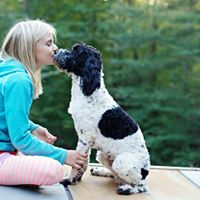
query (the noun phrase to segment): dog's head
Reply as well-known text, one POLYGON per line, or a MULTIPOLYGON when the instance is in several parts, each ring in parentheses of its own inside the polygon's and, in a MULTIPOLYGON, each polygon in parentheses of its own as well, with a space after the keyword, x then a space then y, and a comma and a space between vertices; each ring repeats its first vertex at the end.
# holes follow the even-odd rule
POLYGON ((93 47, 85 44, 75 44, 72 48, 71 52, 67 50, 61 49, 58 50, 54 57, 54 59, 60 69, 65 71, 69 73, 72 73, 76 75, 81 77, 80 82, 81 87, 84 95, 89 96, 97 89, 100 88, 101 71, 102 67, 102 63, 101 56, 99 51, 93 47))

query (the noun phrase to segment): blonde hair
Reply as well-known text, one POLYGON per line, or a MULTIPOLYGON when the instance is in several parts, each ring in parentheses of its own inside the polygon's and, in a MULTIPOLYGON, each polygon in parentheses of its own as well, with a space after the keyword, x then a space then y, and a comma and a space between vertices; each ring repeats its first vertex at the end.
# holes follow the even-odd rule
POLYGON ((41 70, 36 68, 35 51, 35 46, 37 42, 47 34, 49 33, 49 32, 53 34, 55 40, 56 38, 56 31, 53 26, 43 21, 39 20, 25 20, 27 21, 22 21, 17 23, 17 24, 12 27, 6 36, 3 43, 0 54, 1 59, 6 59, 11 57, 14 58, 22 63, 26 68, 33 81, 34 89, 34 95, 36 99, 42 92, 41 74, 41 70))

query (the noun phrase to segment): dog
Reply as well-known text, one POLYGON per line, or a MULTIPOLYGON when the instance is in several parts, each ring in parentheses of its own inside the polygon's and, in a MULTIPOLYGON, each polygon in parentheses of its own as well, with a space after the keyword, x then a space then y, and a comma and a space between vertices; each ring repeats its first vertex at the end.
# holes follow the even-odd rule
MULTIPOLYGON (((106 168, 101 167, 91 168, 91 175, 113 177, 118 184, 116 190, 117 194, 127 195, 147 191, 146 178, 150 169, 150 157, 143 135, 139 126, 114 100, 105 87, 103 76, 103 66, 100 52, 95 48, 89 45, 82 43, 73 45, 71 52, 65 49, 58 49, 54 56, 54 59, 59 69, 64 72, 72 78, 71 99, 68 111, 71 115, 73 119, 75 128, 78 136, 77 150, 81 152, 87 152, 89 157, 91 147, 97 149, 97 161, 103 164, 106 168)), ((65 186, 69 184, 75 184, 80 181, 87 167, 88 163, 85 163, 83 167, 79 170, 72 168, 70 175, 64 178, 61 183, 65 186)))

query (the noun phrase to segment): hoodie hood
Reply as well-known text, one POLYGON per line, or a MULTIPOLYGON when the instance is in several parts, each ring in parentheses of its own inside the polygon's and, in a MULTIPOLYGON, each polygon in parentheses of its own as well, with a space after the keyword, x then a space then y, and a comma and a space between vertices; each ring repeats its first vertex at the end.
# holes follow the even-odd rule
POLYGON ((23 64, 22 64, 18 61, 16 59, 10 58, 11 59, 4 60, 0 60, 0 77, 6 76, 6 75, 18 72, 24 72, 28 73, 27 72, 23 64))

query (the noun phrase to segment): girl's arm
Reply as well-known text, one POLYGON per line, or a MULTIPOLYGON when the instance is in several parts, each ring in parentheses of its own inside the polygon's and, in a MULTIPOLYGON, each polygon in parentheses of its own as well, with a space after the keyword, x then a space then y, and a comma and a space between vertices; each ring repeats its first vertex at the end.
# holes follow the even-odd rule
POLYGON ((5 110, 6 120, 8 128, 8 132, 12 143, 14 147, 18 150, 20 150, 23 154, 28 155, 39 155, 43 156, 50 157, 57 160, 62 164, 66 161, 67 153, 66 149, 56 147, 52 145, 40 140, 36 137, 31 134, 30 127, 30 121, 28 117, 33 98, 33 88, 32 83, 28 75, 24 72, 17 72, 9 76, 4 85, 4 98, 5 110))

